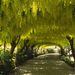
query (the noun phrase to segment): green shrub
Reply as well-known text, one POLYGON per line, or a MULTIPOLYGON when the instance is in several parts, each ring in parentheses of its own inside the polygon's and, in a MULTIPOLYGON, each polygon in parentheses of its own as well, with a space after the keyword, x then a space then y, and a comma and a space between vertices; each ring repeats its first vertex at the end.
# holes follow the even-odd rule
POLYGON ((42 56, 44 53, 45 52, 42 52, 42 56))
POLYGON ((34 57, 37 57, 38 55, 38 51, 36 50, 33 51, 34 57))
POLYGON ((13 60, 12 59, 12 55, 8 52, 10 51, 5 51, 5 56, 3 52, 1 54, 1 58, 3 62, 4 60, 3 64, 4 68, 4 73, 8 73, 12 71, 15 67, 15 64, 13 60))
POLYGON ((55 53, 54 49, 49 48, 48 50, 47 48, 48 53, 55 53))
POLYGON ((11 55, 9 52, 9 51, 5 51, 5 55, 4 55, 4 52, 1 53, 1 58, 2 58, 2 60, 9 61, 9 59, 11 59, 11 57, 14 55, 11 55), (6 58, 4 59, 4 58, 6 58), (5 57, 4 57, 5 56, 5 57))
POLYGON ((15 61, 16 66, 17 66, 24 62, 28 59, 28 55, 24 55, 20 52, 17 52, 16 57, 16 63, 15 61))
POLYGON ((66 57, 64 61, 66 62, 69 62, 69 59, 67 58, 66 57))
POLYGON ((62 57, 61 55, 61 59, 65 61, 65 62, 71 66, 74 66, 74 61, 72 61, 68 58, 67 58, 63 55, 62 57))
POLYGON ((57 49, 57 52, 60 53, 61 53, 61 50, 57 49))
POLYGON ((47 53, 45 49, 43 51, 45 55, 47 53))
POLYGON ((8 73, 12 71, 15 67, 14 61, 9 61, 11 62, 7 61, 9 62, 5 62, 3 63, 4 69, 4 73, 8 73))
POLYGON ((65 58, 64 54, 62 57, 61 55, 61 59, 64 60, 65 58))
POLYGON ((72 62, 71 60, 71 64, 74 64, 73 60, 72 62))
POLYGON ((21 65, 21 55, 22 57, 21 53, 18 52, 16 55, 16 62, 15 63, 17 67, 20 63, 21 65))

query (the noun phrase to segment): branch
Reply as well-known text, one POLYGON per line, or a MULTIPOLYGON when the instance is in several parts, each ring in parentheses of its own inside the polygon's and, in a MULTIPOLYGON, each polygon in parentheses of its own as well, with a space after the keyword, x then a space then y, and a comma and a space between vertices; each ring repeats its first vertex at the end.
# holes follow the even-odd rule
POLYGON ((21 35, 17 36, 19 37, 17 42, 16 45, 17 45, 20 39, 21 35))
POLYGON ((26 40, 26 43, 24 39, 24 45, 20 51, 21 52, 22 52, 26 45, 29 41, 30 40, 26 40))
POLYGON ((30 41, 27 39, 25 43, 26 44, 30 41))
POLYGON ((37 44, 34 44, 30 47, 32 48, 37 44))
POLYGON ((71 37, 69 35, 65 37, 69 40, 70 43, 71 41, 71 37))

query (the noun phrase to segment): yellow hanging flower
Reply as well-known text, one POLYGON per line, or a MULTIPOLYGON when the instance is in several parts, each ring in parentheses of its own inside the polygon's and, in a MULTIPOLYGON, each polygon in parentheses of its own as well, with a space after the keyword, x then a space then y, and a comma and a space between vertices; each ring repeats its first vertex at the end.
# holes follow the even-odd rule
POLYGON ((32 16, 36 16, 37 12, 37 4, 36 6, 35 2, 33 2, 33 7, 32 12, 35 14, 32 16))

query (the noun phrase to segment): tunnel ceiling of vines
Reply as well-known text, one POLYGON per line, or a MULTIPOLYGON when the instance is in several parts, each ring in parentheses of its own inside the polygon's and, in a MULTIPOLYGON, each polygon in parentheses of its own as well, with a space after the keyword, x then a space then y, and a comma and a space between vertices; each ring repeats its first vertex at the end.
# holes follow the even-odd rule
POLYGON ((67 39, 66 38, 67 35, 71 35, 71 36, 75 37, 75 0, 0 0, 0 31, 1 31, 2 28, 2 32, 0 32, 0 37, 1 40, 4 41, 6 40, 7 42, 11 42, 12 39, 16 36, 21 35, 22 37, 20 38, 27 38, 31 41, 29 43, 33 44, 35 43, 40 44, 38 43, 53 44, 51 43, 56 44, 65 45, 65 46, 69 45, 69 43, 67 39))

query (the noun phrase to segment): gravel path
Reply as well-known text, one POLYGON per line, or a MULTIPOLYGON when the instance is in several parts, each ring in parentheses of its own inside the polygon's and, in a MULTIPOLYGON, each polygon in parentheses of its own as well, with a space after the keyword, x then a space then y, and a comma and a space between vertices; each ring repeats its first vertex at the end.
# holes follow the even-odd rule
POLYGON ((60 55, 58 53, 54 54, 55 53, 51 53, 49 54, 41 55, 33 59, 31 59, 27 61, 21 65, 15 68, 12 73, 8 74, 11 75, 75 75, 75 70, 71 67, 65 63, 65 62, 60 59, 60 55))

